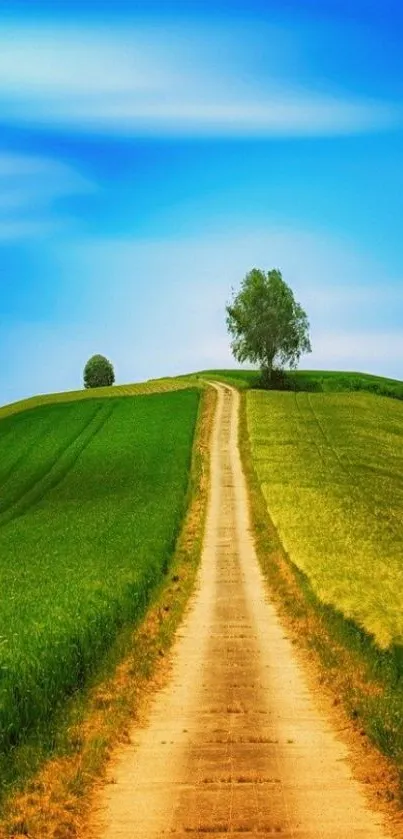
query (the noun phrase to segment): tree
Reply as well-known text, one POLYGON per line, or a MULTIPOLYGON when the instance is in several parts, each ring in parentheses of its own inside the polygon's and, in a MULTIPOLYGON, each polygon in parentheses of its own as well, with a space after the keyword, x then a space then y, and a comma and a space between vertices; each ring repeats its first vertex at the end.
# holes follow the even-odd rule
POLYGON ((88 389, 112 385, 115 380, 114 368, 110 361, 102 355, 96 354, 89 359, 85 365, 83 377, 84 379, 84 387, 88 389))
POLYGON ((312 352, 309 336, 309 323, 306 313, 295 299, 291 288, 285 283, 279 270, 264 271, 254 268, 243 279, 240 290, 226 307, 226 323, 232 339, 231 344, 232 353, 239 362, 249 361, 260 365, 264 379, 270 382, 274 370, 288 366, 295 369, 302 353, 312 352))

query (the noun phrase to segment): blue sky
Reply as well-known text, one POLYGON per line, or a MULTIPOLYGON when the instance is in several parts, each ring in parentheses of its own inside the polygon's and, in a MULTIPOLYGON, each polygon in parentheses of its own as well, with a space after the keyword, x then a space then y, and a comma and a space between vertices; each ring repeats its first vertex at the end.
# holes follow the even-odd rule
POLYGON ((110 356, 120 383, 215 366, 233 365, 225 325, 225 301, 251 267, 279 268, 310 316, 313 354, 301 360, 303 367, 362 370, 403 378, 403 249, 401 236, 403 191, 403 12, 393 0, 314 0, 186 2, 116 0, 114 4, 93 0, 12 1, 0 13, 0 229, 1 349, 0 403, 36 393, 80 387, 84 361, 96 351, 110 356))

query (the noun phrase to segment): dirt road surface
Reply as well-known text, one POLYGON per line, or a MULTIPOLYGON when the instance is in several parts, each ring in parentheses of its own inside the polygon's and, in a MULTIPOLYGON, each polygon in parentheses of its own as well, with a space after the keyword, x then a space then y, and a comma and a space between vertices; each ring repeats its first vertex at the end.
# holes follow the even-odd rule
POLYGON ((146 727, 132 731, 132 743, 121 749, 112 761, 107 784, 100 793, 96 817, 96 834, 99 839, 153 839, 172 835, 177 839, 196 837, 256 837, 275 834, 284 839, 385 839, 388 835, 379 815, 369 811, 361 786, 351 776, 346 745, 339 741, 329 722, 317 708, 269 598, 255 554, 250 529, 246 487, 237 444, 239 395, 220 385, 211 455, 211 489, 203 554, 197 588, 174 645, 171 677, 167 686, 155 695, 146 727))

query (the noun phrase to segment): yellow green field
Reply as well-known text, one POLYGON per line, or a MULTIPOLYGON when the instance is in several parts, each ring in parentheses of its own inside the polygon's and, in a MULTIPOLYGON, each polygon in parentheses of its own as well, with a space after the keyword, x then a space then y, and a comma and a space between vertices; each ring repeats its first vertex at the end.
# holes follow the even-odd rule
POLYGON ((247 395, 247 421, 254 465, 269 511, 291 560, 307 575, 315 592, 323 602, 331 604, 375 637, 377 644, 383 648, 403 642, 403 612, 401 606, 403 583, 403 405, 400 401, 363 393, 305 393, 249 391, 247 395))

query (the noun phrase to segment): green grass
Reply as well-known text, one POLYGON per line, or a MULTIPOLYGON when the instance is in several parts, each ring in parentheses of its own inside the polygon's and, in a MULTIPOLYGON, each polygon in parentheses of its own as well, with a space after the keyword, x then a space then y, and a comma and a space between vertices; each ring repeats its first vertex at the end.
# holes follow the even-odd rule
POLYGON ((403 613, 401 607, 403 583, 403 406, 399 402, 362 393, 338 394, 261 392, 253 391, 247 393, 247 419, 254 465, 270 514, 282 542, 292 561, 308 578, 315 593, 322 602, 331 605, 373 637, 381 649, 401 645, 403 641, 403 613))
POLYGON ((168 568, 187 502, 192 446, 201 392, 190 388, 172 392, 104 400, 93 398, 34 408, 5 417, 0 423, 0 725, 1 774, 10 751, 47 721, 72 693, 84 685, 124 624, 137 622, 144 613, 151 593, 168 568))
POLYGON ((120 385, 55 393, 38 395, 0 407, 0 419, 44 405, 63 403, 73 401, 80 401, 89 399, 110 398, 165 392, 187 388, 193 384, 186 375, 181 377, 167 377, 136 384, 120 385))
POLYGON ((364 373, 352 372, 322 371, 306 371, 300 370, 287 374, 286 378, 291 388, 298 391, 329 392, 347 392, 362 391, 403 400, 403 382, 396 380, 364 373))

